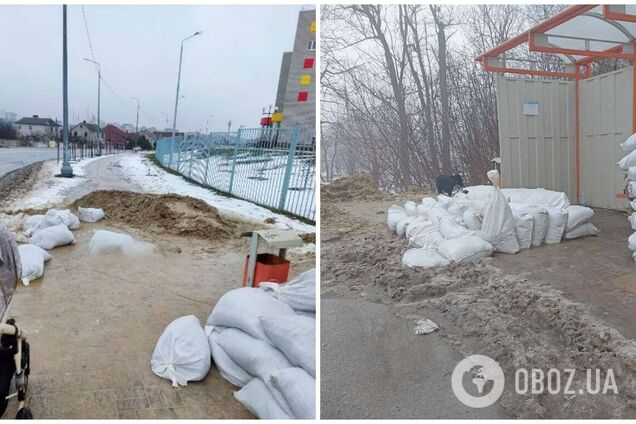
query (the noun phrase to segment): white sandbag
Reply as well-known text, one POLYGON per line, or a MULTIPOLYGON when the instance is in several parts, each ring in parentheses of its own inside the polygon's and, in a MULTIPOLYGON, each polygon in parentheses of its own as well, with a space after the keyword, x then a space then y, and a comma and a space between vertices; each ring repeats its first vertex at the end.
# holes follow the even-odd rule
POLYGON ((442 207, 440 208, 446 209, 453 203, 453 199, 450 197, 444 194, 439 194, 437 197, 437 207, 442 207))
POLYGON ((627 179, 631 181, 635 181, 636 179, 636 166, 630 166, 627 172, 627 179))
POLYGON ((599 231, 592 223, 589 222, 581 225, 570 231, 566 232, 564 237, 568 240, 586 236, 596 236, 599 231))
POLYGON ((441 218, 446 218, 444 217, 453 218, 453 216, 445 209, 438 207, 434 207, 436 208, 431 208, 426 211, 425 218, 426 218, 430 221, 436 224, 439 224, 441 218))
POLYGON ((26 218, 23 223, 22 229, 25 236, 29 237, 39 230, 50 226, 46 220, 44 215, 39 214, 37 215, 33 215, 26 218))
POLYGON ((628 239, 628 246, 631 250, 636 251, 636 233, 635 231, 628 239))
POLYGON ((629 215, 628 220, 632 229, 636 231, 636 212, 631 212, 633 213, 629 215))
POLYGON ((566 209, 552 208, 548 208, 549 220, 549 224, 545 239, 545 244, 556 244, 560 243, 562 239, 567 225, 568 217, 568 213, 566 209))
POLYGON ((563 192, 548 190, 541 188, 530 189, 524 188, 506 188, 501 190, 504 195, 510 202, 521 203, 529 205, 533 205, 547 208, 551 207, 556 208, 565 208, 570 205, 569 197, 563 192))
POLYGON ((617 163, 620 168, 624 171, 628 171, 629 167, 634 166, 636 166, 636 150, 633 150, 625 156, 619 161, 617 163))
POLYGON ((150 243, 135 240, 129 235, 106 230, 96 230, 89 243, 88 250, 88 254, 92 256, 98 255, 121 254, 128 256, 137 256, 150 254, 156 252, 156 246, 150 243))
POLYGON ((70 212, 70 210, 63 210, 51 209, 46 212, 45 217, 46 220, 50 227, 51 226, 56 225, 62 223, 66 225, 70 230, 75 230, 80 228, 80 222, 78 217, 70 212))
POLYGON ((99 221, 105 217, 105 214, 102 208, 86 208, 78 207, 78 216, 80 220, 85 222, 94 223, 99 221))
POLYGON ((270 296, 258 288, 245 287, 232 290, 224 294, 218 301, 208 319, 206 325, 238 328, 256 338, 266 340, 267 337, 262 329, 259 317, 264 314, 276 314, 284 317, 282 319, 295 319, 297 316, 291 307, 281 301, 270 296))
POLYGON ((594 212, 591 208, 583 206, 577 205, 571 205, 566 208, 568 215, 566 230, 568 232, 583 224, 587 223, 593 216, 594 212))
POLYGON ((239 391, 234 392, 235 399, 243 405, 247 410, 260 419, 289 419, 293 418, 286 413, 280 406, 269 389, 262 380, 258 378, 254 378, 239 391))
POLYGON ((492 245, 484 240, 476 236, 463 236, 455 239, 445 241, 439 245, 438 252, 448 260, 452 262, 467 262, 476 261, 484 257, 489 256, 493 253, 494 249, 492 245))
POLYGON ((404 236, 406 231, 409 224, 414 221, 418 217, 410 216, 406 216, 400 220, 396 226, 396 232, 399 237, 400 237, 404 236))
MULTIPOLYGON (((491 195, 485 211, 481 229, 478 236, 490 243, 494 247, 496 251, 506 253, 517 253, 519 250, 519 245, 515 231, 514 220, 513 213, 505 197, 499 188, 496 186, 491 195)), ((494 187, 497 183, 499 173, 495 169, 488 172, 488 176, 494 187)))
POLYGON ((261 325, 270 343, 280 350, 292 364, 301 367, 310 374, 315 377, 316 360, 315 351, 316 336, 315 331, 316 322, 310 318, 296 315, 293 318, 269 313, 271 314, 263 314, 260 318, 261 325))
POLYGON ((264 379, 270 373, 281 369, 288 368, 293 366, 283 353, 266 341, 255 338, 240 330, 233 328, 229 328, 219 334, 216 340, 218 344, 239 367, 249 374, 264 379))
POLYGON ((405 238, 409 239, 416 234, 420 232, 422 228, 427 228, 434 224, 425 217, 420 216, 410 223, 407 228, 405 232, 405 238))
POLYGON ((448 240, 460 237, 466 235, 474 235, 475 232, 467 229, 450 218, 440 218, 439 223, 439 230, 443 237, 448 240))
POLYGON ((428 209, 432 208, 431 207, 426 205, 418 204, 416 207, 416 212, 418 217, 425 217, 428 209))
POLYGON ((414 247, 427 248, 432 250, 436 250, 438 245, 445 240, 441 233, 439 231, 439 226, 432 222, 423 218, 415 222, 411 223, 407 231, 407 236, 409 241, 409 245, 414 247))
POLYGON ((293 278, 286 283, 282 284, 266 282, 260 284, 259 288, 277 299, 282 301, 291 307, 296 311, 301 310, 314 312, 316 309, 316 269, 313 268, 293 278))
POLYGON ((300 419, 316 419, 315 405, 316 383, 315 379, 301 368, 288 368, 271 373, 270 382, 282 395, 291 409, 295 418, 300 419))
POLYGON ((636 200, 631 200, 629 203, 632 210, 636 211, 636 200))
POLYGON ((18 247, 19 254, 21 262, 22 274, 22 281, 25 286, 29 286, 30 281, 35 280, 43 276, 44 270, 44 263, 51 259, 51 255, 45 250, 33 244, 23 244, 18 247))
POLYGON ((464 223, 465 227, 471 230, 477 231, 481 229, 482 219, 477 209, 472 207, 468 207, 462 215, 462 219, 464 223))
POLYGON ((76 243, 72 233, 64 223, 44 228, 37 231, 30 237, 29 242, 44 249, 49 250, 56 247, 76 243))
POLYGON ((417 206, 415 202, 413 201, 407 201, 404 206, 405 211, 407 215, 413 217, 417 216, 417 206))
POLYGON ((447 259, 433 250, 422 248, 414 248, 406 251, 403 256, 402 261, 403 264, 408 267, 417 267, 430 268, 434 267, 445 266, 450 263, 447 259))
MULTIPOLYGON (((222 377, 235 386, 242 387, 249 383, 254 377, 248 373, 232 360, 229 356, 219 345, 217 341, 221 333, 212 330, 208 337, 212 360, 222 377)), ((215 328, 207 326, 206 328, 215 328)))
POLYGON ((433 197, 426 197, 422 199, 421 204, 423 206, 427 208, 430 207, 436 207, 437 205, 437 200, 433 197))
POLYGON ((527 214, 532 216, 533 220, 532 246, 539 247, 544 243, 549 225, 549 217, 548 210, 541 207, 515 203, 509 203, 510 206, 514 214, 520 215, 527 214))
POLYGON ((387 213, 387 224, 392 231, 395 231, 397 225, 400 220, 407 216, 405 210, 401 207, 396 205, 392 205, 389 209, 387 213))
POLYGON ((534 221, 532 216, 528 214, 524 214, 520 216, 515 215, 514 219, 515 221, 515 231, 519 245, 520 249, 525 249, 530 248, 532 240, 533 224, 534 221))
POLYGON ((627 192, 628 198, 630 198, 631 199, 636 197, 636 181, 629 181, 627 185, 627 192))
POLYGON ((465 198, 471 200, 484 199, 488 199, 493 191, 494 187, 490 185, 480 185, 476 186, 472 186, 464 187, 461 193, 456 194, 455 197, 461 198, 465 198))
POLYGON ((152 355, 151 364, 152 371, 160 377, 171 380, 173 387, 186 386, 189 381, 200 381, 206 376, 210 368, 211 362, 210 346, 204 331, 198 319, 193 315, 188 315, 177 319, 170 323, 160 337, 152 355))
POLYGON ((636 133, 628 137, 625 142, 621 143, 620 145, 623 150, 625 153, 629 153, 636 149, 636 133))
POLYGON ((455 202, 448 207, 448 212, 452 215, 456 217, 462 218, 463 216, 464 211, 468 209, 469 205, 455 202))

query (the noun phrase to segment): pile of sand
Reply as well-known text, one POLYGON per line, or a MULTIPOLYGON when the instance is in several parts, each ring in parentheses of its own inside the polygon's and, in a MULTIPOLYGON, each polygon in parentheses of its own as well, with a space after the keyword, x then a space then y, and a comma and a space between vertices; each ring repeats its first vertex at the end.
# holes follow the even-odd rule
POLYGON ((338 200, 342 201, 351 200, 383 200, 390 197, 390 194, 381 191, 368 173, 363 172, 356 175, 342 178, 335 180, 330 183, 321 186, 321 200, 333 201, 338 200))
POLYGON ((217 209, 199 199, 173 194, 150 194, 111 190, 92 192, 68 205, 72 209, 79 207, 103 208, 108 219, 121 222, 140 229, 157 229, 170 234, 215 240, 229 237, 236 225, 221 217, 217 209))

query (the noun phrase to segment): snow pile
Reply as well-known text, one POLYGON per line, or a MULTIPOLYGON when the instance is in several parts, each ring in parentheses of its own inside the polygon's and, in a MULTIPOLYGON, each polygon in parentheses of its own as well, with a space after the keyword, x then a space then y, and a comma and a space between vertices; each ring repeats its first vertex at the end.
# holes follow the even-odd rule
POLYGON ((218 302, 208 318, 206 330, 213 361, 222 376, 241 389, 234 393, 235 398, 257 417, 264 419, 285 419, 290 418, 315 419, 316 362, 315 301, 315 268, 283 284, 262 284, 262 288, 239 288, 226 293, 218 302))
MULTIPOLYGON (((563 240, 598 234, 598 230, 590 221, 594 214, 593 210, 585 206, 571 205, 565 193, 541 189, 499 189, 496 185, 499 177, 498 172, 493 170, 487 174, 493 185, 468 187, 451 198, 445 195, 423 198, 421 205, 408 202, 403 207, 396 205, 390 207, 387 214, 387 224, 390 230, 407 238, 410 249, 404 253, 403 264, 409 267, 429 267, 445 266, 453 262, 476 261, 495 252, 514 254, 520 250, 544 244, 558 244, 563 240)), ((633 217, 633 226, 636 231, 636 212, 633 217)), ((633 244, 636 248, 636 236, 633 244)))

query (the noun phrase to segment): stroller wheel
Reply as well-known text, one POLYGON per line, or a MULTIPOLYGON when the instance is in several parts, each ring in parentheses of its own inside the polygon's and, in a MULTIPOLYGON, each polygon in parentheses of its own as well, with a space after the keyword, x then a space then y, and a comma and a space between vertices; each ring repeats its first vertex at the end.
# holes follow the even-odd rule
POLYGON ((30 409, 25 407, 26 408, 22 408, 17 412, 16 417, 16 419, 33 419, 33 417, 32 413, 30 409))

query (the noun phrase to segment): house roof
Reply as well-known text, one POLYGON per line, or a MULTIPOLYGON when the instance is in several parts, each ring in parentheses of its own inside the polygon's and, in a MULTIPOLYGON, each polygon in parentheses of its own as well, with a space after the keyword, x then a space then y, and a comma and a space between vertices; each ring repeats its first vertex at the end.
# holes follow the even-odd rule
POLYGON ((49 118, 40 118, 36 116, 34 117, 24 117, 19 120, 15 122, 15 124, 32 125, 48 126, 59 127, 60 125, 56 123, 53 119, 49 118))
POLYGON ((82 125, 92 132, 102 132, 102 129, 96 124, 89 123, 85 122, 82 122, 72 127, 71 130, 72 130, 81 125, 82 125))

